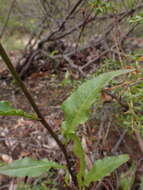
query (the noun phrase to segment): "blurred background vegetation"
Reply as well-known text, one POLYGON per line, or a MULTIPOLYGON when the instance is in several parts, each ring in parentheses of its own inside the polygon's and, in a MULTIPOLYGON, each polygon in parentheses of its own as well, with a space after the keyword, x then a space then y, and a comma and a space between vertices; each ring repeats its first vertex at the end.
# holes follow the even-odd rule
MULTIPOLYGON (((39 31, 39 27, 44 27, 43 31, 46 35, 47 32, 52 31, 62 22, 70 10, 74 5, 77 2, 73 0, 66 0, 68 1, 61 0, 60 2, 57 0, 54 1, 50 0, 41 1, 43 0, 30 0, 32 1, 24 0, 0 0, 0 30, 3 42, 5 43, 8 49, 23 49, 28 37, 33 31, 37 36, 39 31)), ((117 15, 134 9, 136 10, 123 19, 118 27, 120 27, 120 31, 123 33, 128 31, 131 26, 132 25, 137 22, 140 23, 134 30, 134 36, 142 36, 142 25, 141 18, 135 18, 131 24, 130 20, 132 16, 142 15, 142 8, 141 10, 142 1, 138 0, 113 0, 109 1, 105 0, 104 1, 92 0, 85 0, 73 14, 66 24, 68 28, 73 27, 77 22, 82 21, 87 17, 97 16, 98 17, 92 20, 94 21, 83 27, 83 31, 78 31, 71 33, 70 38, 69 38, 72 42, 78 40, 79 33, 82 32, 80 43, 88 40, 94 38, 94 36, 103 34, 107 29, 108 25, 113 21, 113 15, 117 16, 117 15), (136 9, 136 7, 140 7, 136 9)), ((115 25, 119 25, 116 22, 115 25)))

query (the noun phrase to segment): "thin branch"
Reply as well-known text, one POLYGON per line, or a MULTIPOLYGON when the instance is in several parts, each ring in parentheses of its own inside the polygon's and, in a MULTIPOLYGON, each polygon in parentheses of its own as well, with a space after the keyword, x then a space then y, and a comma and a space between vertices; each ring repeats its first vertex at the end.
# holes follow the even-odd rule
MULTIPOLYGON (((63 30, 64 27, 66 23, 70 17, 72 15, 82 2, 84 0, 79 0, 70 11, 68 14, 64 19, 60 26, 56 29, 50 34, 40 41, 38 45, 39 48, 42 47, 43 44, 48 41, 52 39, 50 38, 53 38, 53 36, 63 30)), ((61 40, 61 37, 60 38, 61 40)))
POLYGON ((67 16, 65 18, 63 22, 59 28, 59 31, 63 28, 65 24, 70 17, 75 11, 82 2, 84 0, 79 0, 71 10, 67 16))
POLYGON ((64 145, 59 139, 57 135, 52 129, 46 121, 41 113, 34 100, 30 93, 27 89, 25 85, 20 78, 12 64, 12 63, 9 57, 6 52, 1 43, 0 44, 0 54, 3 60, 6 65, 19 86, 23 92, 25 96, 29 102, 33 109, 36 113, 39 119, 39 120, 42 124, 48 131, 55 140, 63 153, 64 154, 67 165, 67 167, 74 183, 77 188, 78 186, 77 179, 72 170, 72 166, 69 160, 68 155, 66 149, 64 145))
POLYGON ((129 109, 129 108, 128 104, 123 101, 120 97, 118 97, 114 94, 112 94, 108 91, 104 89, 102 91, 106 94, 110 96, 111 98, 116 100, 124 109, 124 111, 128 111, 129 109))

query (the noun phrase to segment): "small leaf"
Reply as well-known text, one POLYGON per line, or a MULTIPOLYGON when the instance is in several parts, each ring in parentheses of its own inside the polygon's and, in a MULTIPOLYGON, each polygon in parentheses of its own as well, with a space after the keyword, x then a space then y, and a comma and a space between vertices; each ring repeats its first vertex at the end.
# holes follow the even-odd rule
POLYGON ((128 161, 129 158, 128 155, 119 155, 121 156, 117 156, 107 157, 102 160, 99 160, 95 161, 95 163, 93 167, 87 174, 85 177, 85 185, 88 186, 91 182, 95 181, 99 181, 100 180, 104 177, 110 175, 110 173, 114 171, 117 168, 124 163, 128 161))
POLYGON ((0 115, 3 116, 21 116, 35 120, 36 120, 38 119, 35 114, 29 114, 20 109, 16 109, 11 106, 9 102, 5 101, 0 101, 0 115))
POLYGON ((79 158, 80 163, 80 167, 77 175, 78 182, 81 188, 82 184, 83 186, 83 182, 82 180, 84 179, 85 173, 85 168, 86 166, 84 153, 81 143, 81 142, 78 136, 71 134, 70 137, 73 141, 74 142, 73 149, 74 154, 78 157, 76 158, 79 158))
POLYGON ((136 169, 137 169, 135 164, 133 163, 131 167, 126 173, 122 173, 119 180, 119 183, 122 190, 131 190, 135 180, 136 169))
POLYGON ((91 106, 93 103, 97 103, 99 100, 100 94, 103 87, 108 84, 108 82, 117 76, 123 74, 133 71, 134 70, 117 70, 119 71, 114 71, 105 73, 100 75, 97 77, 87 81, 80 86, 62 105, 62 109, 64 112, 65 116, 65 120, 62 124, 62 127, 63 133, 65 136, 71 133, 71 134, 75 133, 76 127, 80 124, 82 124, 88 120, 90 111, 89 110, 91 106))
POLYGON ((30 158, 26 157, 23 159, 14 161, 13 163, 6 165, 2 167, 0 167, 0 173, 5 175, 19 177, 23 177, 27 176, 30 177, 35 177, 39 176, 43 173, 47 171, 52 168, 64 168, 63 166, 51 161, 46 160, 48 159, 38 160, 33 160, 30 158))

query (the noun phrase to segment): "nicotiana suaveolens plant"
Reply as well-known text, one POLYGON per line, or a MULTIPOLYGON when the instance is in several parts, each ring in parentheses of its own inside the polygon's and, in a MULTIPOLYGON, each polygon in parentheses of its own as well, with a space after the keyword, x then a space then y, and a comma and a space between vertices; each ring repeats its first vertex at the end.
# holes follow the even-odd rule
MULTIPOLYGON (((65 120, 63 121, 61 130, 64 137, 65 137, 66 141, 71 140, 73 141, 73 151, 80 161, 80 167, 77 176, 78 183, 79 187, 88 186, 91 182, 95 181, 99 181, 109 174, 129 159, 128 155, 123 155, 107 157, 101 160, 96 160, 92 168, 88 171, 86 171, 86 165, 83 147, 82 147, 80 139, 77 134, 78 126, 80 124, 82 124, 88 120, 90 115, 90 109, 93 103, 99 103, 102 88, 110 82, 114 77, 131 72, 131 70, 119 70, 105 73, 85 82, 62 104, 62 109, 65 115, 65 120)), ((17 160, 10 164, 5 165, 0 168, 0 173, 6 175, 11 176, 22 177, 27 176, 32 177, 36 177, 47 171, 52 168, 61 169, 67 170, 65 166, 62 165, 55 162, 50 161, 46 159, 40 160, 33 160, 27 157, 20 160, 17 160)), ((35 115, 26 113, 22 110, 13 108, 8 102, 1 101, 0 104, 0 115, 10 116, 14 115, 21 116, 32 119, 38 119, 35 115)))
POLYGON ((94 102, 94 104, 100 103, 100 99, 101 91, 105 85, 106 85, 115 77, 126 73, 131 71, 127 70, 117 70, 119 71, 114 71, 105 73, 98 76, 90 80, 88 80, 81 85, 63 104, 62 106, 62 110, 63 110, 65 115, 65 119, 62 124, 62 129, 63 135, 64 135, 67 142, 68 138, 70 140, 72 139, 74 143, 73 150, 73 151, 80 161, 80 167, 79 172, 77 176, 80 186, 84 186, 84 181, 86 181, 86 177, 85 170, 86 166, 84 156, 84 152, 83 152, 79 137, 76 135, 76 131, 79 124, 83 124, 84 123, 89 119, 90 115, 90 109, 94 102))
POLYGON ((36 114, 31 114, 27 113, 20 109, 13 108, 9 102, 5 101, 0 101, 0 115, 3 116, 23 116, 23 117, 35 120, 38 120, 38 116, 37 118, 36 114))

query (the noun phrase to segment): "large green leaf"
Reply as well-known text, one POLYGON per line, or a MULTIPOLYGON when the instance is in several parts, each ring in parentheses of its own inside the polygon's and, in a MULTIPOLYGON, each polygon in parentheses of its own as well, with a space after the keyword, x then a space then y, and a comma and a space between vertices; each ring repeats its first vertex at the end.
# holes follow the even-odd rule
POLYGON ((16 109, 11 106, 9 102, 5 101, 0 101, 0 115, 3 116, 21 116, 32 119, 36 120, 38 119, 36 115, 34 114, 29 114, 20 109, 16 109))
POLYGON ((91 106, 93 103, 97 103, 99 101, 100 93, 103 87, 108 84, 108 82, 118 75, 124 74, 128 72, 130 72, 133 70, 117 70, 119 71, 114 71, 105 73, 100 75, 97 77, 87 81, 80 86, 62 105, 62 109, 64 112, 65 116, 65 120, 62 124, 62 128, 63 134, 68 136, 68 134, 72 133, 76 133, 75 132, 76 127, 80 124, 82 124, 88 120, 89 116, 89 110, 91 106))
POLYGON ((51 161, 46 160, 48 159, 38 160, 33 160, 30 158, 26 157, 26 158, 19 160, 17 160, 10 164, 6 165, 2 167, 0 167, 0 173, 5 175, 18 177, 22 177, 26 176, 31 177, 35 177, 39 176, 43 173, 47 171, 52 168, 64 168, 63 166, 51 161))
POLYGON ((110 175, 110 173, 114 171, 117 168, 124 163, 128 161, 129 158, 128 155, 119 155, 121 156, 117 156, 107 157, 102 160, 99 160, 95 161, 95 163, 93 167, 87 174, 85 177, 85 185, 88 186, 91 182, 95 181, 99 181, 100 180, 104 177, 110 175))

